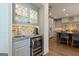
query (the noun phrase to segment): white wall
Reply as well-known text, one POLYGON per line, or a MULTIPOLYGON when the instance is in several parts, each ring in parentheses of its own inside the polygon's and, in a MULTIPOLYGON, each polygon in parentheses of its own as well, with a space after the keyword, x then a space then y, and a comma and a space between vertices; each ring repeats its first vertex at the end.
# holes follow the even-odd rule
POLYGON ((49 48, 48 43, 49 45, 48 41, 49 37, 48 33, 49 35, 49 29, 48 31, 49 27, 47 26, 49 26, 48 22, 49 24, 48 19, 48 5, 49 4, 45 3, 43 5, 39 10, 39 22, 40 34, 42 34, 44 37, 44 54, 48 53, 49 49, 47 48, 49 48))
POLYGON ((9 12, 8 17, 8 32, 9 30, 8 34, 9 33, 8 46, 8 55, 11 56, 12 56, 12 3, 9 3, 11 4, 7 4, 9 5, 8 8, 9 9, 8 12, 9 10, 8 14, 9 12))
POLYGON ((1 3, 0 6, 0 53, 8 53, 8 44, 9 34, 9 30, 8 23, 9 25, 8 21, 9 21, 8 15, 10 18, 9 9, 9 4, 5 3, 1 3))
POLYGON ((48 42, 49 36, 49 26, 48 22, 49 24, 48 17, 48 4, 46 2, 44 5, 44 54, 48 53, 49 49, 49 40, 48 42))
POLYGON ((39 33, 43 35, 44 37, 44 7, 42 6, 39 10, 39 33))

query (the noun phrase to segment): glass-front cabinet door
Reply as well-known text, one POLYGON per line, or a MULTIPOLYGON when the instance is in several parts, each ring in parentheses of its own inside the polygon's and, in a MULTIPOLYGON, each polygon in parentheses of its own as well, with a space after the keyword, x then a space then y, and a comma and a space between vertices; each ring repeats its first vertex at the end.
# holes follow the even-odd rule
POLYGON ((32 9, 30 9, 30 19, 32 24, 37 24, 38 14, 38 12, 32 9))
POLYGON ((15 4, 15 12, 14 10, 15 14, 15 19, 14 19, 16 23, 22 24, 26 24, 29 23, 29 20, 27 7, 25 7, 19 4, 15 4))
POLYGON ((13 5, 14 7, 14 17, 13 21, 14 19, 14 23, 19 24, 37 24, 38 20, 38 11, 29 7, 24 6, 20 4, 15 4, 13 5))

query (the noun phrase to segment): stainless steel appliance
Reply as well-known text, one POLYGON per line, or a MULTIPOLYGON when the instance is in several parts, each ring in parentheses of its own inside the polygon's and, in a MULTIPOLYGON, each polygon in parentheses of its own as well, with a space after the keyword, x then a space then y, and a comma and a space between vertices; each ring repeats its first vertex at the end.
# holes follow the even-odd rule
POLYGON ((43 54, 43 40, 42 36, 39 36, 31 38, 31 42, 30 40, 31 44, 30 50, 31 49, 30 51, 32 52, 31 55, 33 56, 37 56, 38 54, 38 56, 43 54))

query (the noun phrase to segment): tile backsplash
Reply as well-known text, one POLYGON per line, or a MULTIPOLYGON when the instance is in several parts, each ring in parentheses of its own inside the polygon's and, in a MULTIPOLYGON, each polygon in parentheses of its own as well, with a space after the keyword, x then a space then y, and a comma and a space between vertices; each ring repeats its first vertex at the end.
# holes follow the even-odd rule
POLYGON ((78 31, 79 29, 79 24, 68 24, 64 26, 64 29, 67 30, 74 31, 78 31))
POLYGON ((12 29, 12 36, 23 35, 29 36, 33 34, 34 30, 34 26, 32 25, 21 25, 13 24, 12 29))
POLYGON ((55 28, 55 31, 79 31, 79 24, 75 24, 71 23, 73 24, 64 24, 63 27, 57 28, 55 28))

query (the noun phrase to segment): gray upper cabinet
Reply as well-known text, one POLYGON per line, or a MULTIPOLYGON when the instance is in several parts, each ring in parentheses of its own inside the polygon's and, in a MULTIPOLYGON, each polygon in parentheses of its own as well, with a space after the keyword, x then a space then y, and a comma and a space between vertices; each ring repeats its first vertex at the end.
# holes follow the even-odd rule
POLYGON ((77 15, 76 17, 72 17, 62 18, 62 23, 78 23, 79 21, 79 17, 77 15))

